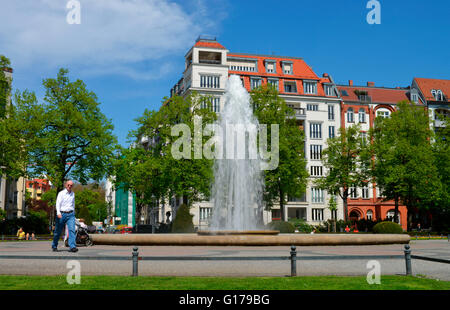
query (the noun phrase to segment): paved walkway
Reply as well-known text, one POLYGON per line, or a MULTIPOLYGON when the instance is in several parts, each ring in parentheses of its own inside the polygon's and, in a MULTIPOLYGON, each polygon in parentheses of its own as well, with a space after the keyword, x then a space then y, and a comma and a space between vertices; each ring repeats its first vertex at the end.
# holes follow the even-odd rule
MULTIPOLYGON (((0 242, 0 274, 31 275, 66 275, 68 271, 67 266, 68 260, 52 259, 1 259, 2 256, 10 255, 31 256, 68 256, 76 260, 77 256, 103 257, 108 256, 131 256, 133 246, 113 246, 97 245, 90 247, 80 247, 78 253, 71 253, 60 244, 60 251, 55 253, 51 251, 51 241, 36 241, 34 242, 0 242)), ((139 261, 139 275, 148 276, 264 276, 290 276, 290 260, 276 261, 139 261)), ((338 255, 404 255, 404 245, 377 245, 373 246, 327 246, 297 247, 297 275, 359 275, 366 276, 369 271, 367 267, 368 259, 344 260, 302 260, 302 257, 313 256, 338 255)), ((187 247, 173 246, 140 246, 139 251, 139 256, 199 256, 203 257, 224 256, 289 256, 290 247, 209 247, 191 246, 187 247)), ((130 275, 132 271, 132 261, 84 260, 80 260, 82 275, 130 275)), ((446 240, 411 240, 411 246, 412 254, 450 260, 450 243, 446 240)), ((433 278, 450 281, 450 265, 413 259, 412 264, 413 275, 422 275, 433 278)), ((405 274, 405 259, 381 259, 381 275, 405 274)))

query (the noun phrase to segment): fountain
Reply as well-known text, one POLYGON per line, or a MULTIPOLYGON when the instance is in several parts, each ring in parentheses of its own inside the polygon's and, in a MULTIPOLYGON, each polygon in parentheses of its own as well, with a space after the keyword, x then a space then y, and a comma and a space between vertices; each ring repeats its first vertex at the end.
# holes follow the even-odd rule
POLYGON ((256 141, 259 128, 259 124, 250 105, 250 97, 238 76, 232 75, 229 79, 226 87, 224 108, 215 125, 220 129, 216 134, 220 143, 218 147, 222 148, 221 158, 216 158, 214 166, 214 180, 211 192, 211 196, 214 207, 209 231, 200 231, 199 235, 242 234, 275 234, 279 232, 265 231, 262 221, 262 192, 264 184, 261 168, 261 159, 258 155, 258 147, 256 141))
POLYGON ((399 234, 374 235, 370 234, 288 234, 278 235, 279 231, 264 230, 264 225, 259 214, 262 214, 262 203, 261 198, 264 185, 260 159, 256 150, 256 136, 260 126, 254 116, 250 104, 250 96, 243 86, 238 76, 231 76, 228 82, 225 97, 225 106, 216 125, 221 129, 222 157, 216 158, 214 168, 214 182, 212 186, 211 196, 214 207, 210 230, 204 231, 199 231, 197 235, 193 234, 125 234, 90 235, 94 244, 115 245, 194 246, 288 246, 296 245, 305 246, 400 244, 409 243, 410 236, 399 234))

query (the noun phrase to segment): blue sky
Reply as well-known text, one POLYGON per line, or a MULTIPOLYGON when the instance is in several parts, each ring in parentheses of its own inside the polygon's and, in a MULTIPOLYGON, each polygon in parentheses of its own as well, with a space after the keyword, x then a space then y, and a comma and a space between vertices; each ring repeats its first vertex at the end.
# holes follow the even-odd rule
POLYGON ((113 123, 120 143, 125 146, 127 133, 136 126, 134 119, 142 114, 145 109, 158 109, 162 100, 181 76, 184 66, 184 56, 200 34, 214 35, 231 52, 266 54, 301 57, 320 75, 325 72, 331 75, 338 84, 346 84, 350 79, 360 86, 371 80, 378 86, 408 86, 414 77, 450 79, 450 22, 448 18, 450 2, 446 0, 381 0, 381 25, 369 25, 366 21, 368 0, 266 1, 186 0, 182 1, 154 0, 81 0, 81 25, 70 25, 66 23, 67 10, 65 6, 68 0, 0 0, 0 53, 10 57, 14 70, 14 88, 34 90, 39 98, 43 97, 42 78, 55 77, 59 67, 69 68, 71 79, 81 79, 98 95, 102 111, 113 123))

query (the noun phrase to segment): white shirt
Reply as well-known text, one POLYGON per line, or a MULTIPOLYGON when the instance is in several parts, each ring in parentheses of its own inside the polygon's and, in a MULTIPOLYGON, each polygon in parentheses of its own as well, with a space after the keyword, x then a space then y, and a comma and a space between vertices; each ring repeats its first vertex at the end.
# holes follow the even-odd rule
POLYGON ((56 204, 57 215, 61 215, 61 211, 67 212, 70 211, 75 211, 75 196, 73 191, 69 192, 65 189, 60 192, 59 192, 57 197, 56 204))

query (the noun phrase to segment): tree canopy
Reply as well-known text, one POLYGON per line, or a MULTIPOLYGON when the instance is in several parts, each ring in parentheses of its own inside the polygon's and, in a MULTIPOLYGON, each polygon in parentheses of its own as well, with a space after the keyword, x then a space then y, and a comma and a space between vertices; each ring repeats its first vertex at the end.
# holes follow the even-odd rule
POLYGON ((14 124, 18 127, 23 143, 23 147, 27 150, 28 169, 27 173, 31 176, 45 174, 59 191, 63 188, 64 180, 70 178, 86 183, 90 180, 100 180, 109 170, 110 160, 116 148, 116 137, 112 134, 113 126, 100 110, 98 99, 94 92, 88 90, 83 80, 69 81, 68 70, 61 68, 56 77, 43 80, 45 95, 43 102, 39 103, 34 93, 27 91, 17 92, 15 96, 15 103, 14 124))
MULTIPOLYGON (((269 127, 272 124, 279 124, 279 155, 278 165, 276 169, 264 171, 265 188, 263 197, 267 209, 273 208, 274 203, 279 202, 280 204, 281 219, 284 220, 285 216, 284 206, 286 205, 288 197, 300 197, 305 193, 307 181, 309 175, 306 169, 306 161, 304 151, 304 132, 300 129, 300 124, 296 121, 294 112, 279 95, 277 90, 269 85, 265 85, 252 91, 251 96, 254 112, 260 124, 265 124, 269 127)), ((272 132, 268 132, 268 148, 270 149, 271 138, 272 132)))

